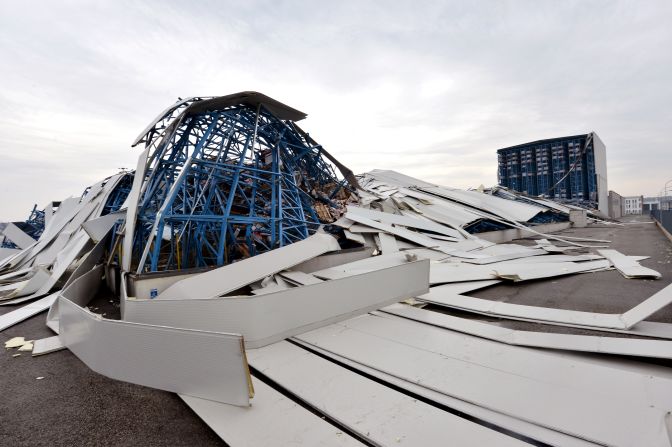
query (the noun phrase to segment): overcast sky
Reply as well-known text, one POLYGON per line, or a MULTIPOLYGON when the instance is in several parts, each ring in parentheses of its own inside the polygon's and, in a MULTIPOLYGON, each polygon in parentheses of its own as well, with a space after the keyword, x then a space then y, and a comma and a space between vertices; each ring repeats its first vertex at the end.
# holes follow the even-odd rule
POLYGON ((394 169, 436 183, 462 188, 496 184, 496 148, 543 138, 596 131, 607 146, 609 187, 623 195, 657 195, 672 173, 672 1, 611 1, 311 2, 155 2, 110 0, 106 2, 1 1, 0 9, 0 220, 24 220, 33 205, 80 194, 84 187, 116 172, 121 167, 134 167, 140 149, 129 147, 133 139, 160 111, 180 97, 228 94, 244 90, 258 90, 309 114, 300 126, 356 173, 378 168, 394 169))

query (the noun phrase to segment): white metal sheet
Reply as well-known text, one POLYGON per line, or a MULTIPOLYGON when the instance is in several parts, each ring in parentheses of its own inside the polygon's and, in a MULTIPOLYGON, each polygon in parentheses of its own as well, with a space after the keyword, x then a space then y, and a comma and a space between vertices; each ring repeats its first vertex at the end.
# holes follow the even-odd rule
POLYGON ((317 233, 304 240, 231 264, 179 281, 169 287, 157 296, 156 300, 163 300, 195 298, 214 298, 236 290, 265 277, 294 266, 329 251, 339 250, 340 248, 335 238, 327 234, 317 233))
POLYGON ((398 266, 343 278, 256 296, 225 297, 212 299, 152 300, 129 299, 125 301, 124 319, 128 321, 222 332, 240 333, 245 337, 246 345, 251 348, 266 345, 297 334, 379 308, 384 306, 422 293, 427 291, 428 261, 417 261, 398 266))
POLYGON ((660 273, 652 269, 643 266, 631 258, 615 250, 607 249, 598 250, 598 253, 608 259, 623 276, 627 278, 652 278, 657 279, 661 277, 660 273))
POLYGON ((312 447, 330 447, 363 446, 361 443, 283 395, 261 381, 254 380, 255 396, 250 407, 239 407, 185 395, 179 395, 189 407, 221 438, 231 447, 273 447, 277 446, 312 447))
POLYGON ((482 322, 457 317, 401 304, 393 304, 382 309, 380 314, 385 313, 444 328, 512 345, 562 350, 601 353, 656 358, 672 358, 672 341, 629 338, 623 338, 526 331, 522 331, 505 328, 482 322))
POLYGON ((60 340, 58 336, 53 336, 46 338, 33 341, 33 345, 32 356, 36 356, 43 355, 61 350, 66 349, 66 348, 60 340))
POLYGON ((424 387, 420 385, 372 368, 316 346, 304 342, 296 338, 291 340, 300 345, 305 346, 321 355, 346 365, 356 371, 360 371, 373 377, 421 396, 437 403, 462 412, 476 418, 530 438, 553 446, 564 447, 597 447, 597 444, 571 436, 515 418, 502 413, 496 412, 424 387))
POLYGON ((0 234, 5 234, 3 235, 21 249, 25 249, 28 248, 35 243, 35 240, 30 236, 24 232, 13 223, 8 222, 5 227, 0 234))
POLYGON ((668 378, 649 376, 602 365, 588 360, 570 359, 555 352, 517 347, 416 323, 371 316, 364 316, 299 335, 299 339, 376 369, 471 403, 558 431, 606 445, 621 446, 645 445, 650 446, 670 446, 665 422, 672 393, 672 381, 668 378))
POLYGON ((578 263, 569 262, 559 263, 541 263, 529 264, 523 263, 519 264, 511 263, 492 265, 494 271, 496 276, 505 279, 513 280, 515 282, 554 277, 586 272, 592 272, 600 270, 605 270, 611 267, 610 261, 605 260, 597 260, 578 263))
POLYGON ((316 284, 324 281, 313 275, 298 271, 287 270, 279 273, 279 275, 288 280, 298 285, 303 285, 316 284))
POLYGON ((398 225, 424 230, 430 231, 457 239, 463 239, 462 234, 451 228, 437 223, 430 220, 416 218, 404 215, 387 213, 379 211, 348 205, 347 210, 348 213, 354 214, 383 223, 398 225))
POLYGON ((0 296, 0 301, 5 301, 17 297, 32 295, 36 293, 50 277, 50 273, 43 268, 39 266, 33 270, 35 271, 29 279, 13 283, 0 286, 0 289, 9 290, 14 289, 13 291, 1 297, 0 296))
POLYGON ((607 328, 626 330, 641 322, 646 318, 672 302, 672 285, 669 285, 630 310, 623 314, 607 314, 530 306, 494 301, 456 294, 454 290, 440 286, 431 288, 429 293, 418 297, 419 300, 445 306, 501 317, 514 317, 529 320, 547 322, 552 324, 561 323, 588 327, 607 328))
POLYGON ((31 303, 20 308, 7 313, 0 316, 0 331, 4 330, 29 318, 48 309, 58 296, 58 293, 55 293, 31 303))
POLYGON ((448 254, 459 249, 456 245, 454 248, 450 242, 438 241, 432 239, 419 233, 400 227, 394 227, 390 225, 382 223, 354 214, 345 214, 348 218, 358 223, 372 227, 400 237, 424 247, 433 248, 448 254))
POLYGON ((282 342, 260 349, 248 351, 249 364, 315 408, 348 427, 375 445, 392 446, 402 443, 412 446, 439 446, 452 445, 480 447, 485 446, 521 446, 526 444, 514 438, 492 430, 405 395, 350 371, 287 342, 282 342))
POLYGON ((82 224, 82 228, 88 233, 90 238, 96 243, 105 237, 113 227, 115 223, 125 218, 125 211, 121 211, 105 215, 105 216, 90 219, 82 224))
POLYGON ((73 282, 59 297, 59 335, 61 342, 91 369, 110 378, 169 391, 236 405, 249 405, 250 381, 244 352, 242 336, 236 334, 220 333, 134 323, 106 319, 79 306, 75 302, 89 301, 101 282, 102 266, 98 266, 73 282))
POLYGON ((547 255, 546 251, 542 250, 534 249, 527 249, 529 250, 520 251, 507 254, 504 254, 475 259, 469 259, 462 261, 464 262, 482 265, 496 263, 504 261, 513 260, 517 260, 521 258, 525 258, 542 256, 547 255))
POLYGON ((398 252, 399 250, 395 237, 387 233, 381 232, 377 235, 380 244, 382 253, 386 254, 398 252))
POLYGON ((491 265, 476 265, 457 262, 445 262, 441 263, 432 263, 430 271, 430 285, 469 281, 494 280, 498 278, 495 274, 495 266, 491 265))

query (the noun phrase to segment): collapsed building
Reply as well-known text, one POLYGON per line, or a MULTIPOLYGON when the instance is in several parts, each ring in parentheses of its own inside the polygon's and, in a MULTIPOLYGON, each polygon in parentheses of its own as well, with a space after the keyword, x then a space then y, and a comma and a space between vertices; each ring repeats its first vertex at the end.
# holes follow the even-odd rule
POLYGON ((449 438, 461 445, 670 445, 669 417, 672 379, 649 364, 614 367, 613 358, 672 359, 672 325, 643 321, 672 301, 672 287, 668 287, 622 315, 584 312, 494 302, 467 295, 471 292, 503 282, 514 283, 616 269, 631 279, 659 279, 661 274, 638 263, 643 259, 609 249, 609 241, 550 234, 547 224, 570 226, 571 206, 520 196, 502 188, 479 192, 443 187, 393 171, 375 170, 356 176, 296 124, 306 115, 258 92, 245 92, 228 96, 182 100, 162 112, 133 143, 143 146, 135 171, 116 174, 45 210, 45 228, 36 240, 0 261, 0 305, 28 303, 0 317, 0 331, 48 309, 46 325, 58 335, 40 340, 10 340, 6 348, 29 346, 35 356, 68 348, 92 370, 112 378, 176 393, 229 445, 395 445, 403 441, 411 445, 443 444, 449 438), (584 334, 519 331, 464 317, 464 313, 582 329, 584 334), (102 286, 115 292, 120 315, 105 317, 87 307, 102 286), (500 239, 509 232, 535 238, 525 245, 500 239), (458 312, 454 315, 433 311, 428 305, 458 312), (583 352, 594 357, 567 357, 567 353, 583 352))

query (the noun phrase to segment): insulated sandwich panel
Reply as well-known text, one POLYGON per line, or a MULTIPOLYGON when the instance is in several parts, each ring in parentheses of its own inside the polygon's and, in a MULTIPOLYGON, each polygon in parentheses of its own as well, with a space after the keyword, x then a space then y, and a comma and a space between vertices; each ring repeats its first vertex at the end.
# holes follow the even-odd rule
POLYGON ((101 280, 102 266, 98 266, 75 281, 59 297, 59 337, 62 343, 90 368, 94 371, 111 378, 159 389, 231 404, 245 406, 249 404, 251 380, 247 369, 242 336, 235 334, 212 332, 142 324, 106 319, 79 306, 74 301, 84 302, 93 295, 101 280))
POLYGON ((606 314, 560 309, 547 308, 492 301, 458 294, 453 289, 440 286, 431 288, 429 293, 417 297, 419 300, 436 304, 499 317, 511 317, 550 323, 553 324, 562 323, 587 327, 608 328, 627 330, 662 308, 672 303, 672 285, 670 285, 655 294, 630 310, 623 314, 606 314))
POLYGON ((383 307, 388 304, 421 294, 428 290, 429 261, 418 261, 366 273, 255 296, 225 297, 209 299, 163 300, 141 300, 129 299, 125 301, 124 319, 128 321, 213 331, 240 333, 245 336, 246 344, 249 348, 259 347, 337 321, 383 307))
POLYGON ((512 345, 562 350, 657 358, 672 358, 672 341, 628 338, 580 335, 515 330, 501 327, 490 324, 417 308, 401 304, 394 304, 381 309, 380 315, 384 313, 459 332, 484 338, 512 345))
POLYGON ((318 447, 330 447, 363 446, 360 442, 283 395, 271 387, 260 381, 254 381, 255 396, 250 407, 239 407, 185 395, 179 395, 183 400, 207 425, 231 447, 313 446, 318 447))
POLYGON ((669 446, 666 419, 672 392, 672 381, 667 377, 657 377, 602 365, 591 360, 570 359, 554 352, 511 346, 409 321, 396 321, 374 316, 363 316, 299 335, 298 339, 378 370, 476 405, 545 427, 600 444, 614 446, 669 446))
POLYGON ((627 278, 652 278, 657 279, 661 277, 660 273, 652 269, 643 266, 633 259, 615 250, 607 249, 598 250, 598 253, 608 259, 623 276, 627 278))
POLYGON ((299 345, 304 346, 324 357, 338 362, 355 371, 359 371, 382 382, 423 397, 440 405, 453 409, 480 420, 533 440, 553 446, 572 447, 597 447, 597 444, 584 440, 494 411, 473 404, 447 395, 420 385, 372 368, 316 346, 304 342, 296 338, 291 340, 299 345))
POLYGON ((224 295, 270 275, 292 267, 305 261, 330 251, 339 250, 340 248, 335 238, 327 234, 317 233, 304 240, 231 264, 179 281, 169 287, 157 296, 157 300, 168 300, 192 298, 212 298, 224 295))
POLYGON ((30 247, 31 245, 35 243, 34 239, 24 232, 14 224, 10 222, 6 224, 5 228, 2 231, 2 235, 3 234, 17 246, 21 249, 25 249, 30 247))
POLYGON ((33 302, 20 308, 4 314, 0 316, 0 331, 4 330, 29 318, 48 309, 57 298, 59 292, 57 292, 33 302))
POLYGON ((393 214, 349 205, 347 208, 348 213, 357 215, 384 223, 397 225, 430 231, 457 239, 463 239, 463 236, 457 231, 444 225, 439 224, 430 220, 423 219, 397 214, 393 214))
POLYGON ((280 342, 263 348, 249 351, 248 356, 252 366, 314 408, 346 426, 375 445, 394 446, 402 443, 412 446, 437 446, 452 445, 480 447, 485 446, 522 446, 527 444, 514 438, 490 429, 403 394, 342 367, 288 342, 280 342))

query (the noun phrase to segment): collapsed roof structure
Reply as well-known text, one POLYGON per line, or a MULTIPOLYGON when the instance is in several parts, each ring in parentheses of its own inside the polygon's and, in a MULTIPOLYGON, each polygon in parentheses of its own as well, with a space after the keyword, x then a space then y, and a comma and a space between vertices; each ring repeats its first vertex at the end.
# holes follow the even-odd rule
MULTIPOLYGON (((568 207, 545 200, 521 199, 502 190, 490 194, 442 187, 392 171, 374 170, 356 177, 296 124, 306 115, 258 92, 245 92, 227 96, 181 100, 161 113, 133 143, 144 144, 135 173, 123 172, 88 187, 82 196, 63 200, 55 210, 45 209, 45 229, 36 241, 0 261, 0 304, 31 303, 0 316, 0 331, 48 308, 47 325, 58 335, 31 343, 34 356, 67 348, 94 371, 116 379, 177 393, 229 445, 399 445, 437 445, 452 440, 461 445, 670 446, 669 418, 672 378, 645 364, 615 367, 611 358, 566 356, 568 352, 672 359, 672 324, 643 321, 672 301, 670 286, 625 313, 616 315, 499 303, 467 296, 469 292, 503 282, 511 283, 616 269, 628 278, 659 279, 660 274, 639 264, 642 259, 606 249, 609 242, 548 234, 548 221, 571 227, 568 207), (592 335, 516 331, 485 322, 422 308, 427 305, 468 313, 583 329, 592 335), (119 316, 98 315, 87 307, 102 286, 118 296, 119 316), (492 242, 509 229, 538 238, 532 244, 492 242), (610 338, 609 333, 628 334, 629 338, 610 338)), ((13 340, 7 347, 28 344, 25 340, 13 340)))

